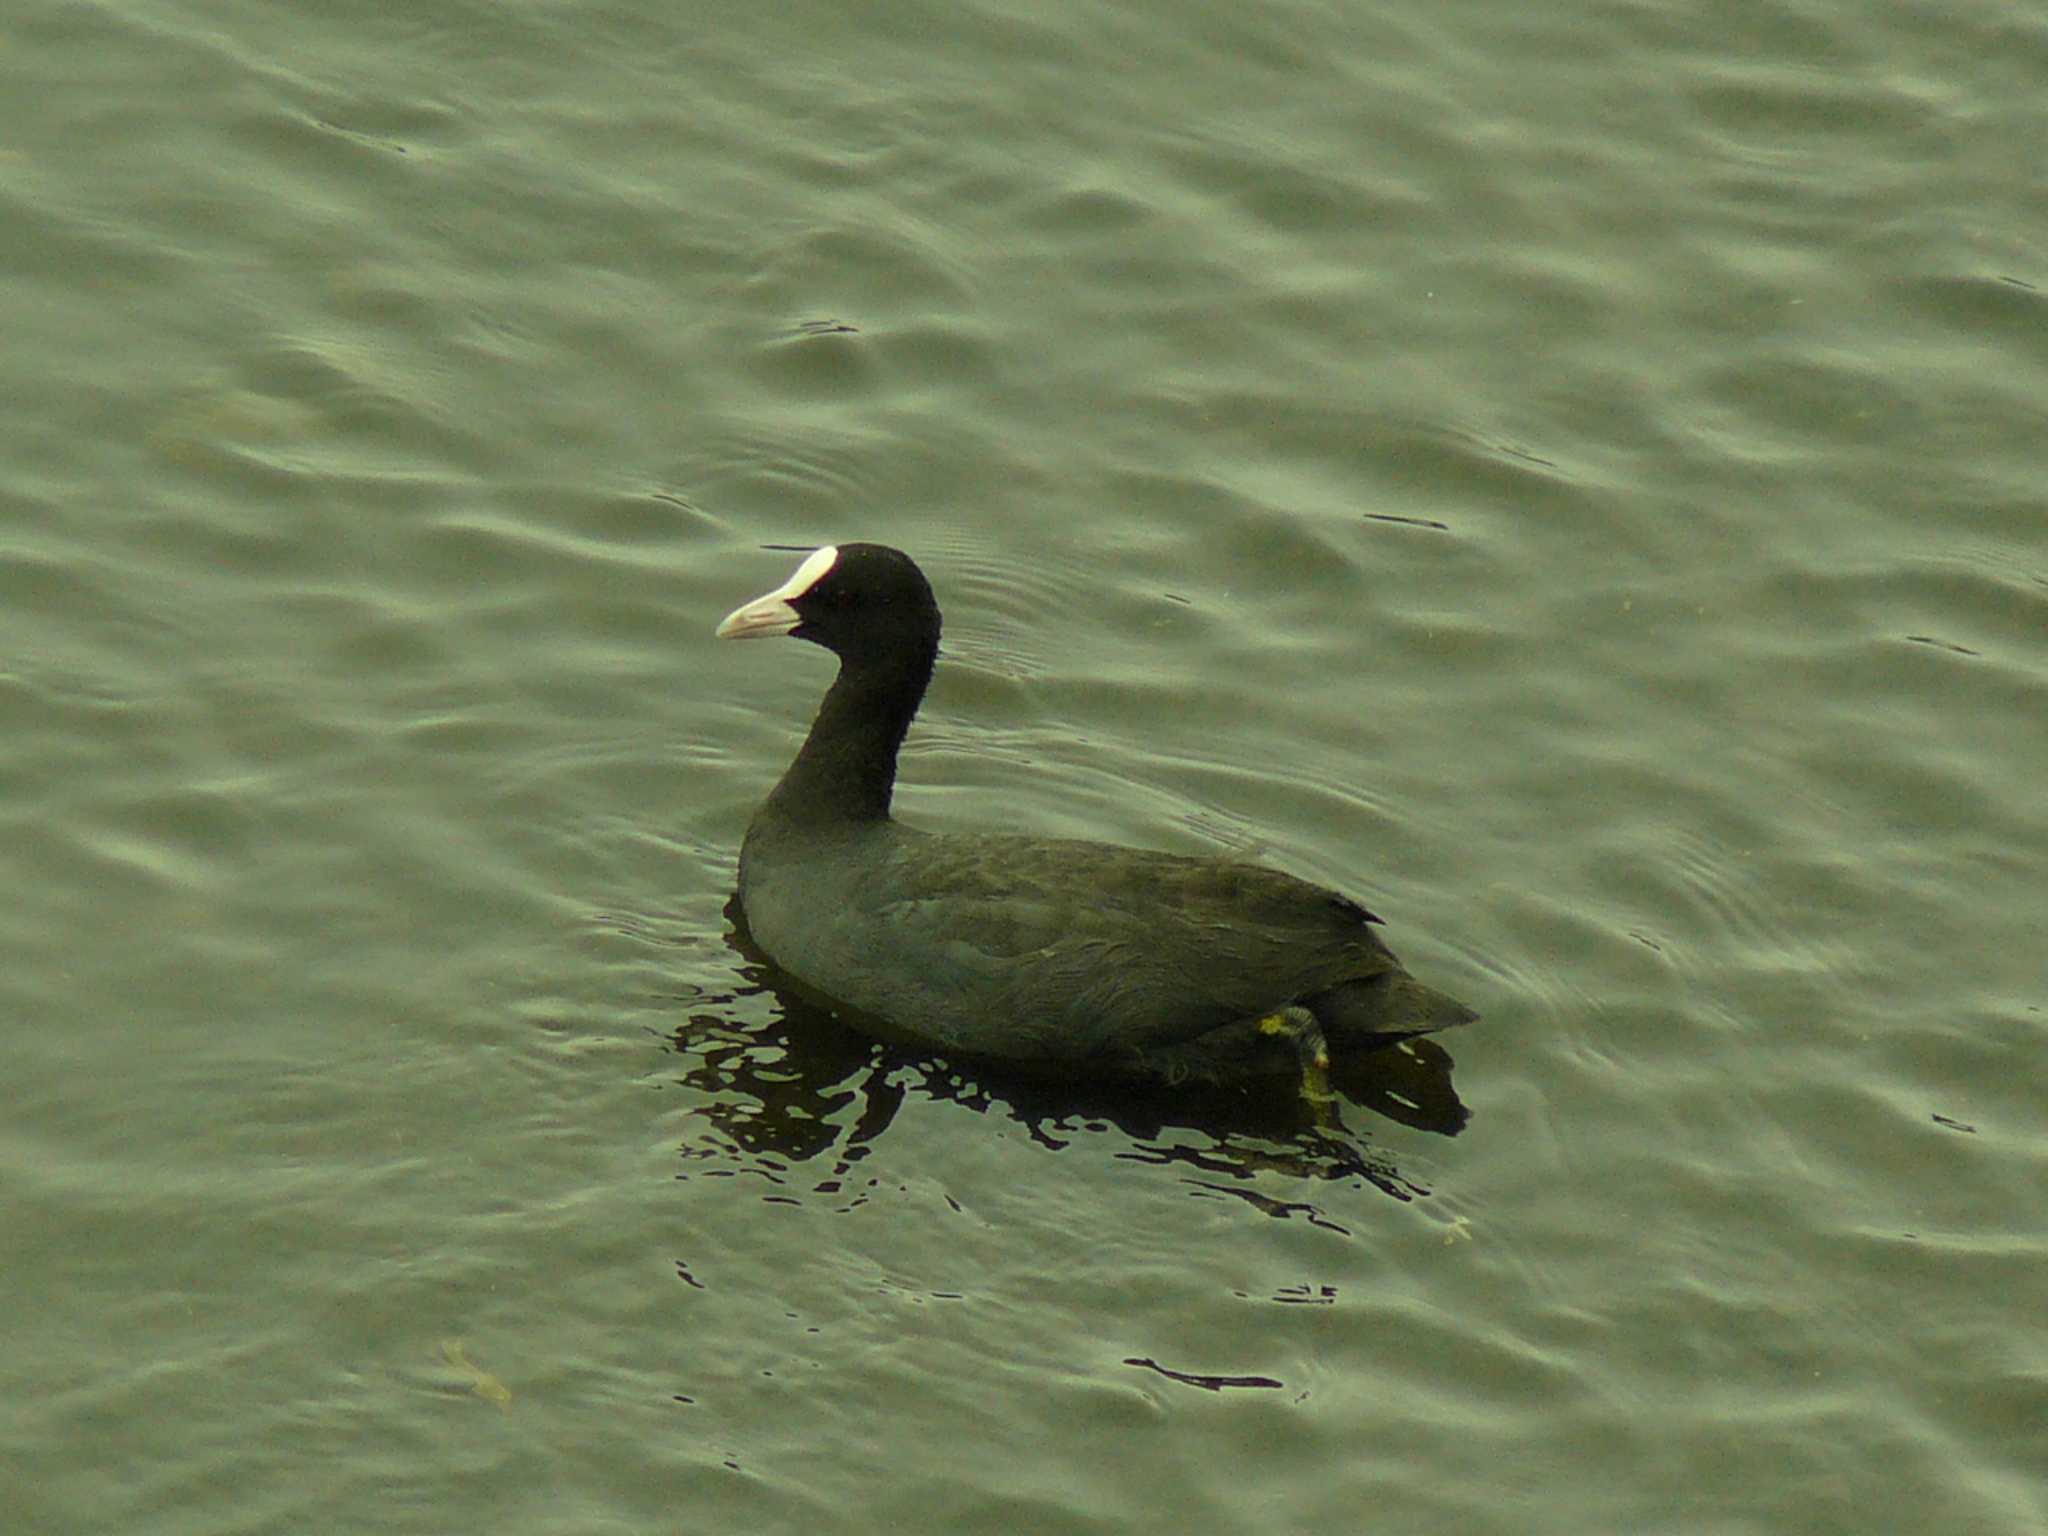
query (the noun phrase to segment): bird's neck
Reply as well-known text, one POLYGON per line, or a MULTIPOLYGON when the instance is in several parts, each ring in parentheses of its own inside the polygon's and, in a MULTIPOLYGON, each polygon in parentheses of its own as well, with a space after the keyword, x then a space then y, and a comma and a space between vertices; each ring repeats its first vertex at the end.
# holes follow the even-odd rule
POLYGON ((805 742, 764 806, 790 819, 863 822, 888 819, 899 750, 928 685, 936 658, 936 644, 882 662, 845 660, 834 683, 825 696, 805 742))

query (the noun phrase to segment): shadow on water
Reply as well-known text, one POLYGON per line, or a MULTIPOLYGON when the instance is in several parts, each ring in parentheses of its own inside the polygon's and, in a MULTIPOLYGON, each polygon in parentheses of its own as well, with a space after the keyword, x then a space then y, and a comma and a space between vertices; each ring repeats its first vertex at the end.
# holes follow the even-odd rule
POLYGON ((1059 1151, 1083 1137, 1119 1130, 1132 1145, 1114 1155, 1142 1165, 1173 1167, 1205 1198, 1236 1197, 1263 1213, 1342 1230, 1309 1201, 1284 1199, 1250 1185, 1256 1175, 1276 1173, 1309 1182, 1357 1178, 1404 1202, 1429 1193, 1343 1121, 1346 1111, 1375 1113, 1404 1126, 1446 1136, 1458 1135, 1469 1115, 1452 1086, 1452 1057, 1431 1040, 1414 1040, 1332 1066, 1335 1100, 1313 1107, 1294 1082, 1275 1080, 1220 1087, 1160 1088, 1115 1084, 1038 1081, 979 1062, 958 1062, 872 1039, 845 1026, 822 1001, 779 971, 753 946, 735 900, 726 904, 727 941, 738 958, 734 989, 696 1009, 669 1039, 684 1063, 683 1081, 708 1099, 699 1116, 704 1133, 683 1149, 687 1159, 717 1163, 705 1173, 758 1175, 775 1187, 769 1200, 804 1204, 803 1190, 855 1206, 866 1200, 856 1169, 910 1098, 954 1103, 980 1113, 1003 1113, 1046 1150, 1059 1151), (766 1022, 741 1022, 746 1000, 766 997, 774 1005, 766 1022), (797 1167, 829 1158, 816 1176, 797 1167))

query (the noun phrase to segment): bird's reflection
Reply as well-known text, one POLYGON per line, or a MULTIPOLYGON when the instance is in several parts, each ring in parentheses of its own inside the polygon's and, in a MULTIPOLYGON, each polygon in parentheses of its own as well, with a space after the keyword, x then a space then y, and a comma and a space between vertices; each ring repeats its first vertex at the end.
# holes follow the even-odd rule
POLYGON ((1333 1099, 1313 1105, 1291 1080, 1258 1080, 1238 1085, 1164 1088, 1102 1083, 1042 1082, 979 1062, 959 1063, 873 1040, 848 1028, 818 999, 780 971, 754 946, 735 898, 726 905, 727 941, 737 958, 734 988, 723 998, 705 999, 671 1038, 687 1083, 707 1096, 699 1115, 707 1135, 685 1149, 686 1157, 732 1161, 780 1186, 792 1183, 794 1166, 829 1157, 831 1173, 808 1184, 814 1193, 860 1199, 849 1176, 911 1095, 1007 1115, 1041 1145, 1053 1150, 1114 1126, 1133 1144, 1116 1155, 1139 1163, 1179 1167, 1194 1187, 1214 1196, 1234 1196, 1266 1213, 1335 1225, 1310 1203, 1279 1199, 1248 1186, 1255 1174, 1277 1172, 1306 1180, 1358 1178, 1403 1201, 1427 1193, 1343 1121, 1346 1108, 1375 1113, 1408 1127, 1446 1136, 1458 1135, 1469 1115, 1452 1086, 1452 1058, 1432 1040, 1418 1039, 1332 1065, 1333 1099), (766 997, 774 1004, 766 1022, 738 1022, 745 1000, 766 997))

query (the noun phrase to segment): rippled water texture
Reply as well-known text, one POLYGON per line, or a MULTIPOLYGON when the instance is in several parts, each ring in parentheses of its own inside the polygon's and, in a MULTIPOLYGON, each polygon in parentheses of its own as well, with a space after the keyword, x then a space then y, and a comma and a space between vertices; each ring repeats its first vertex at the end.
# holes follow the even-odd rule
POLYGON ((2048 1527, 2043 763, 2048 761, 2047 20, 2027 6, 892 6, 198 5, 18 6, 0 25, 0 740, 0 1002, 10 1109, 0 1121, 9 1346, 0 1360, 0 1471, 10 1531, 731 1531, 2036 1532, 2048 1527), (808 1006, 747 951, 727 909, 737 842, 829 676, 808 647, 715 645, 717 617, 787 574, 795 547, 857 536, 914 550, 946 605, 945 658, 905 759, 905 816, 1259 857, 1368 901, 1415 972, 1481 1009, 1479 1025, 1343 1072, 1334 1126, 1290 1096, 1062 1094, 878 1049, 808 1006))

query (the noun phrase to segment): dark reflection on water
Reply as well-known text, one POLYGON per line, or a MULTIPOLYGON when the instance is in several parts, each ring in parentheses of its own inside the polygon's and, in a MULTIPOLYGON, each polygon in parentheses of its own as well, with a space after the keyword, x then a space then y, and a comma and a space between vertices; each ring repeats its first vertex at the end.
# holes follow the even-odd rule
POLYGON ((1081 1137, 1117 1129, 1135 1145, 1115 1155, 1138 1164, 1177 1168, 1202 1198, 1234 1197, 1266 1214, 1344 1231, 1309 1201, 1282 1199, 1248 1186, 1256 1174, 1277 1172, 1311 1182, 1357 1178, 1402 1201, 1428 1194, 1343 1120, 1347 1107, 1370 1111, 1409 1127, 1447 1136, 1460 1132, 1469 1115, 1452 1086, 1452 1057, 1433 1041, 1417 1040, 1332 1066, 1336 1099, 1314 1107, 1292 1082, 1276 1080, 1221 1087, 1157 1087, 1038 1081, 978 1062, 959 1063, 857 1034, 752 946, 735 900, 726 906, 727 940, 738 956, 735 988, 692 1013, 670 1042, 685 1063, 684 1081, 708 1096, 700 1118, 706 1134, 683 1149, 705 1176, 762 1178, 775 1188, 765 1198, 794 1203, 808 1195, 844 1198, 848 1209, 866 1199, 854 1171, 911 1095, 1004 1114, 1047 1150, 1060 1151, 1081 1137), (766 996, 777 1006, 767 1023, 736 1023, 731 1003, 766 996), (796 1167, 830 1157, 822 1177, 796 1167))

